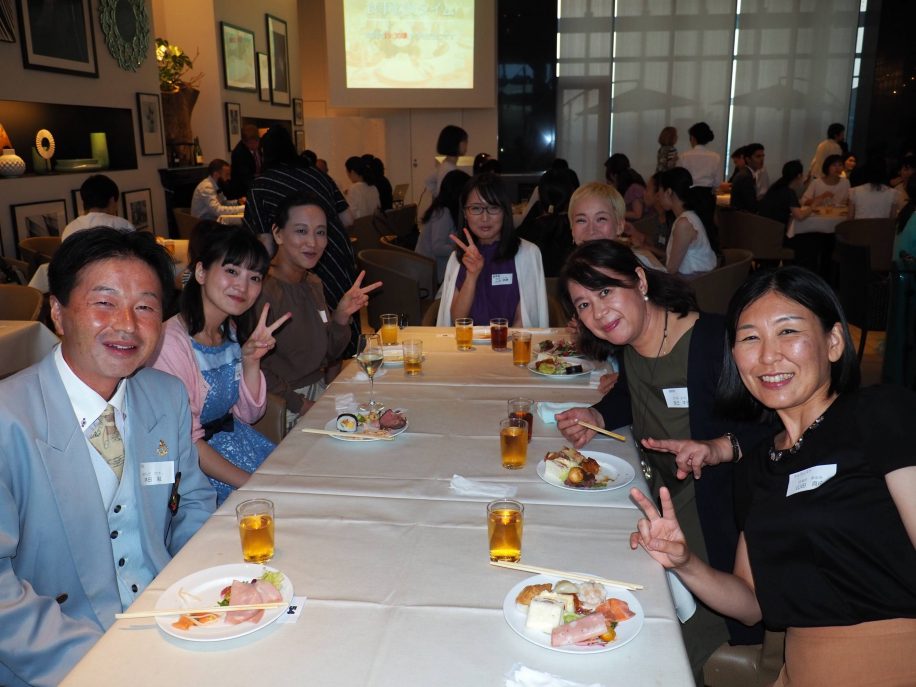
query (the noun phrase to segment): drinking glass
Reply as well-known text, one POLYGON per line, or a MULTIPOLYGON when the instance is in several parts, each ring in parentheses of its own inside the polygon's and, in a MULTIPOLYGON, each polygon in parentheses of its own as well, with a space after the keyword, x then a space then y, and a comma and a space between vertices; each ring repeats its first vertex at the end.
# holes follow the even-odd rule
POLYGON ((525 420, 528 424, 528 443, 532 440, 533 422, 533 415, 532 410, 534 402, 532 399, 518 397, 509 400, 507 403, 508 409, 508 417, 525 420))
POLYGON ((397 344, 399 324, 399 316, 396 314, 384 314, 380 316, 381 324, 380 332, 381 340, 382 345, 392 345, 397 344))
POLYGON ((457 346, 458 350, 471 350, 473 337, 473 318, 457 318, 455 321, 457 346))
POLYGON ((502 499, 488 503, 487 510, 489 553, 491 561, 501 561, 518 562, 521 557, 521 549, 523 530, 524 506, 520 502, 509 499, 502 499))
POLYGON ((252 499, 244 501, 237 506, 236 510, 244 562, 253 563, 266 563, 274 557, 274 504, 268 499, 252 499))
POLYGON ((528 421, 513 417, 501 420, 500 425, 500 447, 502 466, 507 469, 522 469, 526 463, 528 439, 527 441, 528 421))
POLYGON ((422 370, 422 340, 416 339, 410 339, 403 342, 404 370, 406 375, 411 376, 415 376, 420 374, 422 370))
POLYGON ((516 366, 527 367, 530 361, 531 355, 531 332, 525 332, 517 331, 513 332, 512 339, 513 364, 516 366))
POLYGON ((358 409, 362 414, 379 413, 385 408, 383 404, 374 400, 374 377, 376 373, 384 364, 383 350, 379 335, 375 334, 369 335, 361 334, 358 341, 357 352, 357 362, 368 377, 370 382, 370 391, 368 403, 361 404, 358 409))
POLYGON ((504 318, 495 318, 490 320, 491 342, 492 351, 508 351, 507 343, 508 335, 508 320, 504 318))

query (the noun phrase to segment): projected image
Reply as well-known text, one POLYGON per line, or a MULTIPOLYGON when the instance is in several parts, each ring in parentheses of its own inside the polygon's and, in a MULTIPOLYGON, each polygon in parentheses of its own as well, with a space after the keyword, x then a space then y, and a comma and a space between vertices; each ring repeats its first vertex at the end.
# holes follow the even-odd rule
POLYGON ((473 89, 474 53, 474 0, 344 0, 344 18, 346 49, 346 82, 348 88, 370 88, 473 89))

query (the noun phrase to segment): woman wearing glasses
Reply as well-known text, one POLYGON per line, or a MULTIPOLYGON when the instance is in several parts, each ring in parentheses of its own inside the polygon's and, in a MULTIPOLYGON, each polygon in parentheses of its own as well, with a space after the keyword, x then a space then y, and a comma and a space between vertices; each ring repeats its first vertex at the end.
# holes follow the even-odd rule
POLYGON ((456 318, 471 317, 475 323, 488 323, 491 318, 505 318, 514 326, 548 327, 549 323, 544 273, 539 249, 534 244, 518 238, 513 225, 511 205, 506 187, 497 174, 485 173, 470 179, 459 196, 466 224, 463 240, 457 236, 450 236, 459 249, 449 258, 441 291, 437 325, 450 326, 456 318))

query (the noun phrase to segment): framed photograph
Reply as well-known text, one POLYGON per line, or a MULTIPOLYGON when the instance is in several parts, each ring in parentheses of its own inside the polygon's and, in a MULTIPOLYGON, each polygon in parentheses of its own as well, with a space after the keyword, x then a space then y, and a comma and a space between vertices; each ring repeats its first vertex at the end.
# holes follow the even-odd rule
POLYGON ((80 189, 74 189, 71 191, 71 195, 74 212, 74 218, 78 217, 85 214, 85 209, 80 192, 80 189))
POLYGON ((301 155, 305 148, 305 135, 303 130, 295 130, 294 134, 295 140, 295 144, 297 153, 301 155))
POLYGON ((12 43, 16 41, 16 14, 14 6, 14 0, 0 0, 0 41, 12 43))
POLYGON ((239 103, 225 102, 226 116, 227 148, 231 151, 240 138, 241 132, 241 111, 239 103))
POLYGON ((98 72, 93 27, 93 15, 90 0, 57 0, 50 2, 43 0, 20 0, 21 41, 24 67, 32 69, 39 69, 97 78, 98 72))
POLYGON ((221 28, 223 63, 226 89, 255 92, 258 87, 255 54, 255 36, 253 32, 233 25, 226 22, 220 22, 221 28))
POLYGON ((300 98, 293 98, 293 110, 294 126, 304 126, 303 109, 303 100, 300 98))
POLYGON ((259 99, 266 102, 270 102, 270 72, 268 56, 264 53, 256 52, 258 68, 259 99))
POLYGON ((125 218, 134 226, 137 231, 148 231, 154 233, 154 225, 152 207, 151 192, 149 188, 123 192, 122 194, 124 205, 125 218))
POLYGON ((41 202, 14 205, 10 205, 15 233, 15 238, 18 252, 18 243, 25 238, 51 236, 60 236, 68 222, 65 199, 57 199, 41 202))
POLYGON ((267 13, 266 18, 268 41, 268 49, 270 73, 270 89, 271 103, 279 105, 290 105, 290 83, 287 30, 287 22, 267 13))
POLYGON ((147 93, 137 93, 137 104, 142 154, 146 156, 161 155, 165 152, 164 143, 162 113, 159 94, 147 93))

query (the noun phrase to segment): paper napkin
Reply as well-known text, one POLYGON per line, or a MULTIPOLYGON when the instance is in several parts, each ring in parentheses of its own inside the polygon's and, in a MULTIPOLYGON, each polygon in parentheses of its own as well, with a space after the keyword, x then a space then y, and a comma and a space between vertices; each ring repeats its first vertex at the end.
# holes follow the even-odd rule
POLYGON ((586 408, 590 405, 582 403, 563 403, 537 402, 537 409, 538 415, 545 424, 552 424, 556 422, 555 415, 573 408, 586 408))
POLYGON ((691 618, 696 611, 697 607, 695 598, 678 577, 677 575, 669 570, 666 574, 669 588, 675 608, 676 614, 680 622, 684 623, 691 618))
POLYGON ((603 687, 602 683, 580 683, 530 668, 516 662, 507 674, 505 683, 505 687, 603 687))
POLYGON ((513 486, 479 481, 466 478, 457 474, 452 477, 450 484, 451 489, 455 490, 458 494, 468 496, 479 496, 491 498, 506 498, 515 496, 517 488, 513 486))

